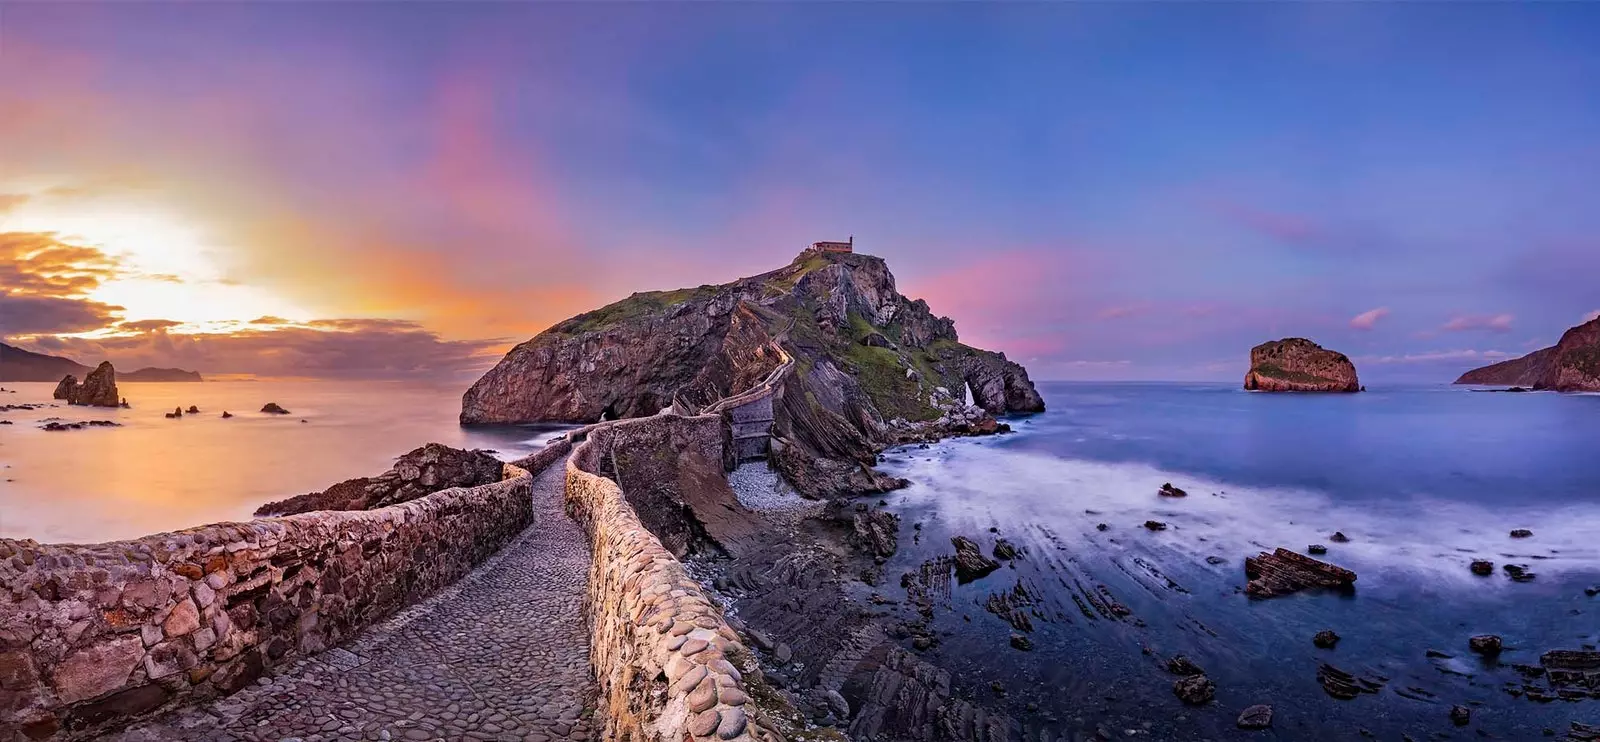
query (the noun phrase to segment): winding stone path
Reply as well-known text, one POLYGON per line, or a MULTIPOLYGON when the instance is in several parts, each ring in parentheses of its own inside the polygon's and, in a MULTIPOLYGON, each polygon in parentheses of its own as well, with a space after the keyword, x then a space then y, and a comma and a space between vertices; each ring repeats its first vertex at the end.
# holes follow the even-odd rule
POLYGON ((590 562, 588 539, 563 510, 564 461, 559 460, 534 478, 535 523, 503 550, 457 584, 369 629, 349 644, 293 663, 234 695, 149 722, 110 737, 121 742, 151 742, 155 740, 302 740, 498 740, 536 742, 594 739, 589 719, 596 694, 582 609, 590 562))

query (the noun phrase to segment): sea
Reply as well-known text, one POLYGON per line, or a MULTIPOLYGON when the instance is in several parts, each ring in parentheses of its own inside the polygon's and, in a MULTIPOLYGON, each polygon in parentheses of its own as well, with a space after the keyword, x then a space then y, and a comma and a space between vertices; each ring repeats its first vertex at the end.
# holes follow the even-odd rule
POLYGON ((1594 650, 1600 634, 1600 569, 1600 395, 1493 393, 1449 385, 1394 387, 1347 395, 1297 395, 1245 392, 1233 384, 1127 383, 1047 383, 1040 386, 1049 412, 1009 421, 1015 433, 892 450, 882 468, 913 483, 885 500, 902 518, 902 548, 884 567, 891 578, 951 549, 951 536, 964 535, 989 548, 1000 537, 1018 546, 1023 556, 989 577, 955 587, 933 621, 942 638, 926 657, 953 672, 957 693, 1009 709, 1016 719, 1055 721, 1067 738, 1219 739, 1236 737, 1238 712, 1257 703, 1274 707, 1273 726, 1251 738, 1296 740, 1489 738, 1521 740, 1568 734, 1571 721, 1600 725, 1600 688, 1555 688, 1535 669, 1548 649, 1594 650), (1245 594, 1244 557, 1283 547, 1304 554, 1314 544, 1328 548, 1324 559, 1357 572, 1354 588, 1255 600, 1245 594), (1214 702, 1191 708, 1177 698, 1166 662, 1179 653, 1201 667, 1216 685, 1214 702), (1018 593, 1033 630, 1022 632, 985 609, 992 596, 1018 593), (1330 666, 1372 687, 1353 699, 1333 698, 1318 680, 1330 666), (1470 636, 1500 634, 1506 647, 1497 658, 1470 652, 1470 636), (1481 578, 1468 569, 1474 558, 1495 561, 1495 574, 1481 578), (1317 648, 1312 637, 1325 629, 1342 637, 1332 649, 1317 648), (1448 714, 1458 704, 1472 713, 1467 727, 1455 727, 1448 714), (1514 582, 1501 568, 1510 562, 1538 576, 1514 582), (1180 499, 1157 494, 1166 482, 1189 493, 1180 499), (1011 634, 1027 637, 1031 650, 1012 648, 1011 634), (1147 530, 1145 521, 1165 522, 1166 530, 1147 530), (1531 530, 1529 538, 1511 538, 1512 529, 1531 530))
MULTIPOLYGON (((1548 649, 1593 649, 1600 640, 1600 579, 1600 395, 1486 392, 1448 385, 1383 387, 1350 396, 1247 393, 1233 383, 1043 383, 1048 413, 1008 420, 1013 433, 891 449, 879 467, 912 483, 883 500, 902 520, 900 550, 884 564, 883 593, 903 600, 897 576, 951 550, 952 536, 972 537, 988 551, 999 537, 1019 547, 1018 560, 941 598, 932 622, 941 639, 922 656, 952 671, 956 692, 1066 738, 1218 739, 1235 737, 1238 712, 1257 703, 1274 707, 1272 727, 1250 738, 1294 740, 1491 738, 1519 740, 1566 734, 1571 721, 1600 725, 1600 689, 1555 687, 1535 669, 1548 649), (1245 595, 1244 558, 1281 547, 1304 553, 1315 543, 1328 547, 1324 558, 1359 574, 1352 591, 1308 591, 1262 601, 1245 595), (1167 660, 1181 653, 1203 669, 1216 686, 1214 701, 1192 708, 1174 696, 1167 660), (1352 699, 1333 698, 1318 680, 1331 669, 1355 678, 1369 690, 1352 699), (999 594, 1028 614, 1032 630, 1020 630, 985 608, 999 594), (1506 647, 1497 658, 1473 654, 1467 640, 1477 634, 1500 634, 1506 647), (1471 710, 1470 725, 1457 728, 1449 718, 1456 704, 1471 710), (1520 564, 1537 577, 1514 582, 1500 567, 1520 564), (1342 637, 1330 650, 1312 644, 1322 629, 1342 637), (1493 576, 1471 574, 1472 559, 1493 560, 1493 576), (1182 499, 1157 495, 1164 482, 1187 491, 1182 499), (1027 637, 1032 649, 1014 649, 1011 634, 1027 637)), ((55 407, 1 412, 0 481, 0 536, 55 542, 98 542, 247 517, 259 504, 386 470, 395 457, 429 441, 494 451, 508 460, 539 448, 560 429, 522 426, 460 428, 459 386, 394 383, 244 381, 123 385, 131 410, 55 407), (120 426, 45 432, 52 419, 114 421, 120 426), (192 404, 202 412, 171 420, 163 414, 192 404), (284 406, 289 416, 258 412, 268 401, 284 406)), ((0 405, 51 404, 52 384, 5 384, 0 405)))
POLYGON ((326 488, 348 478, 376 475, 389 469, 395 458, 429 442, 495 451, 501 459, 515 459, 543 446, 561 428, 545 426, 460 427, 457 422, 464 385, 387 382, 296 381, 211 381, 196 383, 122 383, 118 387, 131 409, 73 407, 51 399, 54 383, 0 383, 0 408, 26 404, 44 405, 41 409, 0 411, 0 450, 0 537, 29 538, 44 543, 99 543, 224 521, 248 520, 260 504, 326 488), (67 421, 108 420, 119 426, 46 432, 42 425, 56 419, 67 421), (260 412, 266 403, 275 402, 291 413, 278 415, 260 412), (166 413, 197 406, 199 414, 167 419, 166 413))

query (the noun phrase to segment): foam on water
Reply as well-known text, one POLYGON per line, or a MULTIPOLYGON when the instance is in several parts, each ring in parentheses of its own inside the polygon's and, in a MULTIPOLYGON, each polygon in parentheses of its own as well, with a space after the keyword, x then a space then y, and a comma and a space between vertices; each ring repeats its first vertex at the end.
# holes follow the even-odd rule
POLYGON ((1600 547, 1593 537, 1595 523, 1600 523, 1600 504, 1573 504, 1557 507, 1513 502, 1494 508, 1440 497, 1412 497, 1344 503, 1325 493, 1303 489, 1238 486, 1143 464, 1075 460, 1035 452, 1015 451, 982 440, 957 440, 928 448, 891 451, 885 470, 914 482, 897 497, 897 506, 948 521, 953 530, 995 527, 1012 534, 1033 523, 1063 533, 1075 533, 1108 551, 1152 543, 1191 553, 1197 562, 1212 554, 1232 562, 1258 551, 1282 546, 1303 552, 1310 543, 1329 546, 1328 559, 1358 570, 1366 584, 1386 572, 1401 572, 1481 588, 1486 584, 1509 585, 1505 579, 1485 580, 1472 575, 1466 567, 1474 557, 1527 565, 1536 573, 1600 572, 1600 547), (1164 498, 1155 492, 1165 481, 1187 490, 1188 498, 1164 498), (1141 526, 1147 519, 1167 522, 1170 530, 1149 533, 1141 526), (1511 539, 1508 533, 1517 527, 1533 530, 1533 538, 1511 539), (1337 530, 1349 536, 1349 543, 1335 543, 1329 538, 1337 530), (1095 529, 1102 521, 1112 527, 1103 533, 1095 529))

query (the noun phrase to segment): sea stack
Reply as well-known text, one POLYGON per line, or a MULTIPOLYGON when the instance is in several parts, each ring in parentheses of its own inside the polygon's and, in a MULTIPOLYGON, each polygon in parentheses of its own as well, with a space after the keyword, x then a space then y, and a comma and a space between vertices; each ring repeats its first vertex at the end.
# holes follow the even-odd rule
POLYGON ((1253 348, 1251 352, 1251 366, 1245 378, 1243 389, 1257 391, 1320 392, 1357 392, 1362 390, 1354 365, 1344 354, 1325 349, 1312 341, 1302 338, 1288 338, 1267 342, 1253 348))
POLYGON ((99 366, 89 373, 80 385, 72 375, 65 376, 52 394, 54 398, 64 400, 73 405, 108 407, 114 408, 120 406, 121 400, 116 384, 114 368, 110 362, 102 362, 99 366))
POLYGON ((1455 384, 1474 384, 1530 386, 1534 389, 1568 392, 1600 392, 1600 316, 1566 331, 1555 346, 1538 350, 1519 358, 1501 362, 1467 372, 1456 380, 1455 384))

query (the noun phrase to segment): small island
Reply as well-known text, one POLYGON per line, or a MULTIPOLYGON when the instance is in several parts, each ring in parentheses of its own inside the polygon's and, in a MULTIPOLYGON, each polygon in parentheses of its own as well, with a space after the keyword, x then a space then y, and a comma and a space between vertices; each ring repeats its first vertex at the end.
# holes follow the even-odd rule
POLYGON ((1281 340, 1267 342, 1254 347, 1251 352, 1251 365, 1244 382, 1244 389, 1254 391, 1291 392, 1358 392, 1362 390, 1354 365, 1345 354, 1326 349, 1306 338, 1286 338, 1281 340))
POLYGON ((1454 384, 1503 385, 1564 392, 1600 392, 1600 316, 1567 330, 1556 345, 1538 350, 1519 358, 1504 361, 1466 372, 1456 380, 1454 384))

